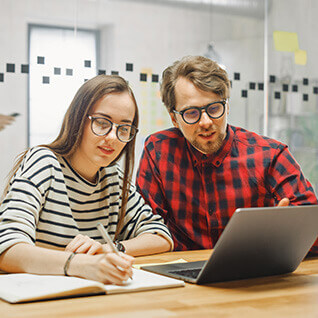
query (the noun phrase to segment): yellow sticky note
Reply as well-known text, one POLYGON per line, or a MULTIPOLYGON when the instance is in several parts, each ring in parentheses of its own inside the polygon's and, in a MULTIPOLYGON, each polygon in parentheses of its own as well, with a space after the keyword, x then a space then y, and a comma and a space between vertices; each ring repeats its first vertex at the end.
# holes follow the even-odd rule
POLYGON ((162 118, 157 118, 156 122, 156 126, 158 127, 162 127, 164 124, 164 122, 162 118))
POLYGON ((278 31, 273 31, 273 36, 275 48, 278 51, 294 52, 298 50, 299 48, 298 41, 298 37, 297 33, 292 32, 278 31))
POLYGON ((306 65, 307 63, 307 52, 304 50, 296 50, 294 53, 294 58, 295 64, 302 65, 306 65))

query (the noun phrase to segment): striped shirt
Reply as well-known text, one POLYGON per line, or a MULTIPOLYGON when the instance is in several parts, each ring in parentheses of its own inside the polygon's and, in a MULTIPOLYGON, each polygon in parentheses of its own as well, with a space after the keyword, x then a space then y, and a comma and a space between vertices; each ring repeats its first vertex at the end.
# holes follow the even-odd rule
MULTIPOLYGON (((121 197, 123 181, 123 173, 117 164, 99 170, 96 183, 91 183, 81 177, 62 156, 56 155, 48 148, 36 147, 29 150, 22 162, 17 172, 11 181, 9 190, 0 208, 0 253, 19 242, 23 242, 45 247, 63 249, 78 234, 86 235, 95 240, 103 243, 103 239, 96 227, 99 222, 104 225, 112 239, 114 239, 121 205, 121 197)), ((173 244, 170 234, 161 217, 153 214, 151 208, 145 204, 143 199, 136 191, 135 186, 131 184, 123 226, 118 238, 120 240, 126 240, 144 233, 153 233, 160 234, 173 244)))

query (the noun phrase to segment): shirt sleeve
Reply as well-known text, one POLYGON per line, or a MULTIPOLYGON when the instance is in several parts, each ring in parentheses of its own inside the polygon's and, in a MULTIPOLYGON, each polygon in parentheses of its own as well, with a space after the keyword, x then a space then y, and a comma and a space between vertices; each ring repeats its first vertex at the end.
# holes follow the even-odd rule
POLYGON ((16 174, 11 181, 10 187, 0 207, 0 254, 15 244, 23 242, 34 245, 36 238, 36 229, 42 205, 45 199, 45 193, 48 183, 44 180, 49 180, 51 166, 48 158, 48 154, 43 153, 43 151, 31 151, 26 156, 16 174))
POLYGON ((137 172, 136 181, 137 191, 142 195, 145 200, 152 208, 154 213, 162 216, 166 224, 168 220, 168 210, 166 200, 160 175, 155 163, 151 155, 151 151, 154 151, 152 143, 146 144, 142 154, 139 167, 137 172))
MULTIPOLYGON (((316 196, 310 183, 304 176, 300 167, 289 151, 287 146, 284 146, 273 160, 268 172, 267 184, 269 185, 277 204, 282 199, 286 197, 290 200, 290 205, 307 205, 318 204, 316 196)), ((310 251, 310 252, 318 255, 318 239, 317 239, 310 251)))
POLYGON ((140 235, 146 233, 157 234, 162 236, 170 242, 172 251, 174 244, 171 235, 167 227, 164 223, 162 217, 153 213, 151 207, 145 203, 144 199, 137 191, 135 186, 131 184, 126 210, 124 221, 124 225, 120 233, 121 239, 129 239, 140 235))

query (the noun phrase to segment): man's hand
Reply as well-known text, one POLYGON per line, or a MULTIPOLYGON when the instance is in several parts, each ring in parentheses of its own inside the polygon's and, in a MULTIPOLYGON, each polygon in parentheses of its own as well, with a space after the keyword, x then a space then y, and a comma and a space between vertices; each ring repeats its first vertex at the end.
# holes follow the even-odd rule
POLYGON ((288 206, 289 206, 290 202, 291 201, 287 198, 283 198, 278 204, 277 206, 279 207, 288 206))

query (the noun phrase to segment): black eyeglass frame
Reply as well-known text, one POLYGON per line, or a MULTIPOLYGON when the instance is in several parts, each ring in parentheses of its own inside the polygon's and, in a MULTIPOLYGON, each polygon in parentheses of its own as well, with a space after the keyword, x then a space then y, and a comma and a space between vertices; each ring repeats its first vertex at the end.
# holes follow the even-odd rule
POLYGON ((126 143, 127 143, 134 139, 136 136, 139 130, 138 128, 133 125, 125 124, 117 124, 113 122, 109 119, 104 117, 97 116, 97 117, 89 115, 87 115, 91 122, 91 131, 97 136, 104 136, 108 135, 111 131, 113 127, 113 124, 116 128, 116 137, 117 137, 119 141, 126 143), (110 124, 109 130, 105 133, 101 134, 98 134, 94 131, 93 126, 94 121, 98 119, 100 119, 108 121, 110 124), (129 127, 135 131, 134 135, 130 138, 127 140, 122 140, 119 136, 118 132, 120 127, 124 127, 123 126, 129 127))
POLYGON ((220 118, 224 115, 225 111, 225 107, 227 102, 227 98, 226 100, 217 101, 210 103, 205 106, 199 107, 195 106, 191 106, 183 110, 179 111, 173 110, 174 113, 179 114, 181 115, 184 122, 191 125, 191 124, 195 124, 200 121, 202 114, 203 111, 205 111, 208 116, 212 119, 216 119, 220 118), (185 112, 192 109, 194 109, 200 111, 198 119, 194 122, 191 122, 191 123, 185 120, 184 115, 185 112), (214 104, 219 104, 221 103, 223 107, 223 110, 221 114, 221 115, 215 117, 210 115, 207 110, 208 108, 209 107, 214 104))

